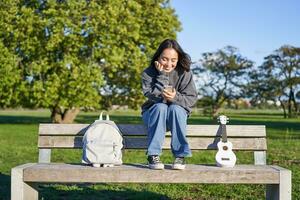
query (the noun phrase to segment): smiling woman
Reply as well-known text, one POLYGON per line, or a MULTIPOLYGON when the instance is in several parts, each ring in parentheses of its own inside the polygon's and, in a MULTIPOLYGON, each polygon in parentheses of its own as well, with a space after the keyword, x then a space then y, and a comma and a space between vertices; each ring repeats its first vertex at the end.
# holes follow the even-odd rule
POLYGON ((155 61, 155 67, 160 71, 164 70, 164 71, 169 73, 170 72, 176 67, 178 60, 178 53, 172 48, 166 48, 161 54, 158 59, 158 61, 155 61))
POLYGON ((187 119, 191 111, 191 108, 195 103, 197 99, 197 93, 190 69, 191 61, 189 55, 184 52, 176 40, 166 39, 161 43, 152 59, 149 67, 145 69, 142 75, 142 81, 143 93, 148 99, 142 106, 142 114, 143 120, 148 129, 148 147, 147 151, 149 166, 152 169, 163 169, 164 165, 160 162, 159 157, 162 151, 162 145, 164 141, 166 130, 170 130, 172 134, 171 147, 174 158, 173 169, 185 169, 185 164, 184 157, 191 157, 191 151, 187 140, 186 139, 186 129, 187 119))

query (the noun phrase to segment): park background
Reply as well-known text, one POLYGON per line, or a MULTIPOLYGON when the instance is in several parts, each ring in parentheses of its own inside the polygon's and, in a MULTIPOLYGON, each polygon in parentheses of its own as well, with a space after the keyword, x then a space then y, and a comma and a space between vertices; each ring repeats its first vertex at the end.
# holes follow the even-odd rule
MULTIPOLYGON (((260 1, 243 2, 235 0, 225 1, 169 1, 161 0, 127 1, 123 0, 109 1, 59 1, 7 0, 0 3, 0 194, 0 199, 10 199, 10 168, 28 162, 37 162, 37 140, 38 124, 46 122, 63 123, 93 123, 101 109, 111 110, 111 119, 118 123, 141 123, 140 106, 145 100, 141 91, 141 74, 160 42, 166 38, 177 38, 183 49, 191 55, 193 63, 192 68, 199 95, 199 99, 188 124, 217 124, 215 117, 222 113, 230 116, 230 124, 259 124, 266 125, 268 142, 267 163, 280 165, 292 170, 293 199, 300 199, 300 122, 299 118, 300 90, 300 41, 297 37, 300 33, 298 24, 300 3, 296 1, 260 1)), ((195 184, 100 184, 98 185, 42 185, 41 190, 41 199, 83 199, 87 195, 91 199, 264 199, 264 185, 203 185, 195 184)), ((54 151, 53 162, 80 162, 81 151, 67 151, 54 151)), ((189 163, 214 163, 214 151, 207 153, 195 152, 189 163)), ((146 163, 144 151, 126 151, 124 161, 146 163)), ((253 163, 251 154, 238 153, 238 163, 253 163)), ((163 160, 170 163, 173 159, 169 151, 163 155, 163 160)))

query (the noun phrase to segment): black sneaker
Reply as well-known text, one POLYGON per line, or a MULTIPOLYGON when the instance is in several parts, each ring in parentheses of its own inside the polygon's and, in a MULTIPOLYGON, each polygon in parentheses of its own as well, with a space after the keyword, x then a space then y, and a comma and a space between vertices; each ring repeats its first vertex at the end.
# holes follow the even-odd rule
POLYGON ((178 170, 182 170, 185 169, 185 158, 183 157, 176 157, 172 166, 172 169, 178 170))
POLYGON ((150 169, 154 169, 159 170, 164 169, 164 165, 160 160, 159 156, 157 155, 151 155, 153 156, 148 156, 147 161, 148 159, 148 164, 150 169))

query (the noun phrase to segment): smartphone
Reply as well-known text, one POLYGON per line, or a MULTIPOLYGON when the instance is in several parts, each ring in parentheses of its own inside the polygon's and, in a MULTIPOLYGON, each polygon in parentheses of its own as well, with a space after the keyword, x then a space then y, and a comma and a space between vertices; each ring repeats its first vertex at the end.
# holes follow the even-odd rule
POLYGON ((165 88, 164 89, 168 91, 168 92, 172 92, 173 90, 173 86, 171 85, 167 85, 163 87, 165 88))

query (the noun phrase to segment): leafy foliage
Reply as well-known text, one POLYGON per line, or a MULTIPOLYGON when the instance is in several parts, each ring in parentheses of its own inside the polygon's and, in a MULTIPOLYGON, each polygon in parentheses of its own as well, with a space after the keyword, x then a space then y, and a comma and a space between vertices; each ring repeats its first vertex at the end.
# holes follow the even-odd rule
POLYGON ((213 115, 217 115, 218 110, 226 100, 231 99, 237 99, 243 96, 242 87, 247 84, 249 80, 248 75, 249 72, 253 66, 253 62, 239 54, 238 49, 231 46, 227 46, 222 49, 215 52, 208 52, 203 54, 201 59, 199 65, 195 65, 193 70, 196 76, 195 76, 199 85, 199 93, 203 98, 208 105, 212 107, 213 115))
POLYGON ((174 12, 170 7, 167 1, 162 0, 156 1, 149 0, 143 1, 119 1, 108 4, 102 10, 111 10, 111 14, 115 17, 109 17, 105 20, 108 25, 106 31, 100 34, 98 38, 103 38, 100 45, 106 46, 105 51, 99 49, 99 53, 106 53, 102 56, 96 56, 99 58, 104 58, 103 65, 106 86, 102 89, 102 94, 106 97, 102 103, 107 106, 111 106, 111 104, 128 105, 132 108, 136 108, 141 104, 144 99, 141 90, 141 74, 144 68, 148 66, 150 59, 161 41, 167 38, 176 38, 176 32, 180 30, 180 24, 174 12))
POLYGON ((0 95, 0 107, 4 108, 7 107, 12 107, 16 106, 20 103, 18 98, 20 94, 22 91, 22 81, 21 70, 18 68, 17 63, 17 57, 6 48, 0 40, 0 95))
MULTIPOLYGON (((180 30, 180 24, 173 10, 166 0, 153 1, 149 0, 143 1, 128 1, 124 0, 108 1, 89 1, 85 0, 75 1, 57 1, 53 0, 45 1, 34 0, 18 1, 7 0, 1 3, 0 10, 1 17, 0 24, 0 38, 7 49, 18 62, 17 66, 21 74, 16 80, 22 78, 25 89, 19 102, 23 106, 48 108, 52 110, 52 118, 56 121, 61 121, 72 110, 80 108, 96 108, 119 104, 128 105, 135 108, 140 104, 143 98, 140 88, 140 75, 142 71, 148 64, 148 59, 161 41, 167 37, 176 38, 176 32, 180 30)), ((11 61, 9 65, 15 69, 15 64, 11 61)), ((10 102, 6 101, 5 106, 10 106, 10 102)))
POLYGON ((254 102, 271 100, 275 102, 278 101, 281 103, 281 107, 283 108, 285 117, 289 116, 290 117, 297 114, 299 111, 297 99, 297 95, 300 90, 300 48, 285 45, 280 48, 273 53, 266 57, 264 63, 260 66, 259 66, 257 71, 252 71, 250 75, 252 80, 249 86, 248 90, 252 91, 253 99, 254 102), (287 109, 288 113, 285 113, 287 109))

